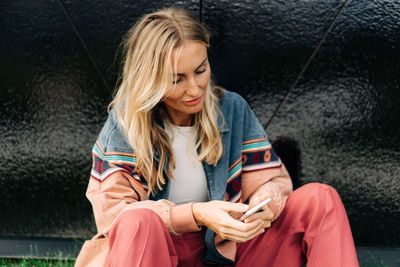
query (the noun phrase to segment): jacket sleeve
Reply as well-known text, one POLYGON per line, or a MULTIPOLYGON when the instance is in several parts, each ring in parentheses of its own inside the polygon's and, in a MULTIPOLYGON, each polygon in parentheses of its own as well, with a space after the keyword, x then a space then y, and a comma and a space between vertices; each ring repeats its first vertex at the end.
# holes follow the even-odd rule
POLYGON ((287 197, 293 189, 290 177, 283 163, 273 149, 262 127, 253 113, 247 105, 245 113, 245 120, 246 124, 244 128, 242 151, 242 200, 246 202, 250 201, 253 197, 261 195, 272 198, 272 201, 268 204, 271 210, 274 214, 274 220, 280 215, 286 203, 287 197))
POLYGON ((291 180, 283 164, 274 170, 273 169, 269 170, 267 169, 252 173, 252 172, 242 174, 243 192, 243 197, 249 196, 248 197, 249 202, 253 197, 260 195, 267 197, 271 197, 272 201, 268 204, 271 210, 274 214, 273 220, 275 220, 280 214, 285 206, 288 195, 292 192, 292 185, 291 180))
POLYGON ((93 149, 93 163, 90 180, 86 194, 93 207, 94 215, 98 232, 107 237, 110 228, 117 217, 126 210, 141 208, 145 208, 153 210, 161 217, 169 231, 175 235, 183 232, 196 231, 200 230, 193 217, 192 210, 192 203, 178 205, 166 200, 153 201, 148 199, 146 186, 142 181, 135 169, 136 160, 134 154, 115 152, 104 152, 97 141, 93 149))

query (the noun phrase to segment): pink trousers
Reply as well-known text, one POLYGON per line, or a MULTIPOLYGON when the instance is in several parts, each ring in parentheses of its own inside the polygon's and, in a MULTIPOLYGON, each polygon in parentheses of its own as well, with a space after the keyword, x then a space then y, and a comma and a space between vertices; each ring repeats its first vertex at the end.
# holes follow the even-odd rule
MULTIPOLYGON (((243 243, 238 243, 235 266, 273 266, 282 267, 301 266, 306 262, 308 267, 325 267, 334 266, 347 267, 359 266, 350 227, 345 210, 338 194, 332 187, 323 184, 313 183, 301 187, 289 195, 285 208, 279 217, 268 230, 253 239, 243 243)), ((120 267, 137 266, 181 266, 196 267, 205 266, 202 262, 205 252, 204 237, 205 231, 193 233, 186 233, 179 236, 171 236, 162 220, 155 212, 147 209, 138 209, 125 212, 117 219, 110 232, 110 249, 107 256, 106 266, 120 267)))

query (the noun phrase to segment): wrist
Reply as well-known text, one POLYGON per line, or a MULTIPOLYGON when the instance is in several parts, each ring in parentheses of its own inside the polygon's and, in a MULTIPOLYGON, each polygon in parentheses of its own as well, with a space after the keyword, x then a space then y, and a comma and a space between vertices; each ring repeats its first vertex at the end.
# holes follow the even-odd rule
POLYGON ((203 225, 200 218, 200 213, 199 211, 201 203, 193 203, 192 208, 193 217, 197 225, 200 227, 203 225))

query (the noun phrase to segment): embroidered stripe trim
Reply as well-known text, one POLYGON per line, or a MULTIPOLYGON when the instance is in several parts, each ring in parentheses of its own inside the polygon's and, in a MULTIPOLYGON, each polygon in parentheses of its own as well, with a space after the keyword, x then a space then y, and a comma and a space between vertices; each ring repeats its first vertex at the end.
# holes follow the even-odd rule
POLYGON ((263 141, 267 141, 268 138, 266 136, 265 138, 255 139, 250 140, 243 142, 243 144, 247 144, 252 143, 263 141))
POLYGON ((135 175, 134 175, 124 168, 115 167, 113 168, 108 169, 102 173, 99 173, 93 169, 92 169, 91 173, 91 177, 101 182, 105 180, 111 175, 117 172, 122 172, 126 173, 136 181, 140 183, 140 179, 139 176, 135 175))
POLYGON ((241 160, 236 162, 238 163, 229 171, 228 176, 227 184, 228 184, 239 175, 240 175, 240 174, 242 170, 242 164, 241 160))
POLYGON ((248 152, 256 150, 266 150, 271 148, 272 147, 269 141, 270 140, 263 140, 265 141, 261 141, 252 143, 244 144, 243 142, 242 149, 242 153, 244 152, 248 152))
POLYGON ((93 148, 93 153, 103 160, 105 160, 111 163, 134 165, 137 165, 137 160, 135 154, 111 152, 105 153, 100 147, 97 142, 96 143, 93 148))
POLYGON ((247 166, 243 168, 243 172, 254 172, 258 171, 273 168, 277 168, 282 166, 281 161, 275 161, 277 162, 272 162, 260 164, 255 165, 247 166))

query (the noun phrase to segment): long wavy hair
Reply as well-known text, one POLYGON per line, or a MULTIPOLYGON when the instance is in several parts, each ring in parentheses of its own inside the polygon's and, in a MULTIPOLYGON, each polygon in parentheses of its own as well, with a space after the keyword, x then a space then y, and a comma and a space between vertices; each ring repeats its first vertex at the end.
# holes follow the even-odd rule
MULTIPOLYGON (((166 182, 163 172, 164 166, 168 166, 167 171, 167 177, 171 179, 175 162, 169 138, 160 121, 168 123, 168 115, 163 103, 163 98, 174 88, 173 83, 176 66, 172 66, 171 60, 173 49, 178 48, 186 41, 200 42, 209 48, 209 34, 205 27, 189 11, 173 8, 169 8, 145 15, 131 28, 123 39, 124 55, 124 64, 119 86, 114 98, 109 107, 115 109, 117 119, 137 157, 137 170, 147 182, 149 195, 162 189, 162 185, 166 182), (155 160, 155 152, 159 159, 155 160)), ((220 112, 218 105, 218 101, 222 94, 222 89, 214 86, 210 80, 205 93, 205 101, 202 110, 194 115, 193 124, 197 141, 195 145, 199 161, 204 161, 212 165, 216 165, 222 154, 222 145, 221 138, 218 128, 218 119, 220 112)))

